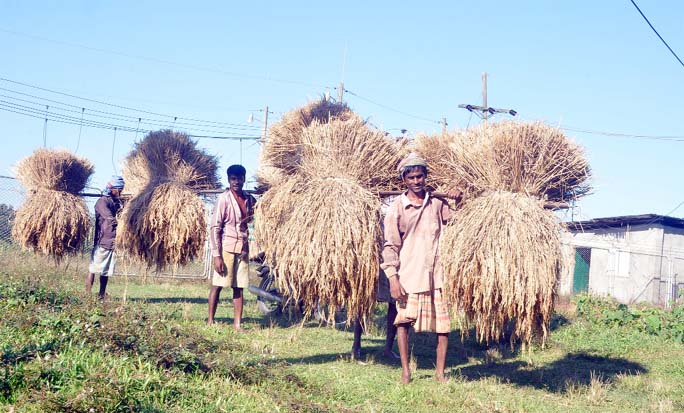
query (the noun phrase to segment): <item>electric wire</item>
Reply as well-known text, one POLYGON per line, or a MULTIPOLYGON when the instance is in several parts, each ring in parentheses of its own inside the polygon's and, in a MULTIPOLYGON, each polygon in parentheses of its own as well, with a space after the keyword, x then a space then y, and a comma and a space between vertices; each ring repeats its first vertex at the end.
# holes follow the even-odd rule
POLYGON ((435 123, 440 124, 441 122, 436 120, 427 118, 422 116, 411 114, 398 109, 396 109, 378 102, 364 97, 358 94, 347 89, 344 89, 344 93, 345 92, 361 100, 372 104, 390 111, 392 111, 412 118, 430 123, 435 123))
POLYGON ((678 61, 680 65, 684 67, 684 63, 659 33, 644 14, 635 2, 634 0, 630 0, 639 13, 658 37, 671 53, 678 61))
MULTIPOLYGON (((179 117, 171 115, 134 108, 128 106, 120 105, 93 99, 83 97, 38 86, 1 77, 0 76, 0 81, 11 83, 38 90, 59 95, 89 102, 105 106, 113 107, 124 110, 172 119, 175 117, 179 119, 194 122, 224 125, 232 126, 251 127, 251 126, 207 120, 185 117, 179 117)), ((0 88, 0 90, 10 91, 14 93, 21 94, 40 99, 49 100, 40 97, 19 92, 4 88, 0 88)), ((74 107, 79 108, 82 106, 71 105, 60 102, 52 102, 55 103, 60 103, 74 107)), ((116 114, 101 111, 101 113, 116 115, 116 114)), ((96 110, 90 109, 91 111, 96 112, 96 110)), ((137 118, 137 116, 129 116, 132 117, 137 118)), ((129 115, 118 115, 121 116, 127 116, 129 115)))
POLYGON ((221 69, 211 68, 183 63, 163 59, 140 55, 131 54, 123 52, 62 41, 11 30, 0 27, 0 31, 5 33, 51 43, 108 54, 116 55, 128 58, 142 60, 199 71, 210 72, 236 77, 248 79, 266 81, 276 83, 300 85, 310 87, 325 88, 326 86, 303 81, 278 78, 274 78, 267 76, 259 76, 227 71, 221 69))

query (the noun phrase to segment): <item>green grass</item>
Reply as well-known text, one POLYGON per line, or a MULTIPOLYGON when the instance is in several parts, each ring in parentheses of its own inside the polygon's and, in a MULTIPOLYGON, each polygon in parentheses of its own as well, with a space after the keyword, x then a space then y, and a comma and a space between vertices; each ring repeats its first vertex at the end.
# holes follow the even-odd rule
MULTIPOLYGON (((672 412, 684 410, 684 345, 670 334, 655 334, 628 323, 603 322, 601 317, 576 316, 572 310, 555 315, 554 328, 545 348, 511 349, 508 344, 484 346, 467 339, 463 343, 457 330, 451 336, 447 366, 451 381, 443 386, 433 380, 435 336, 425 333, 412 337, 414 381, 408 386, 399 385, 400 367, 380 357, 384 336, 384 306, 379 306, 374 324, 363 340, 363 361, 349 359, 352 337, 351 331, 323 327, 285 316, 273 320, 258 314, 253 295, 246 293, 245 335, 232 332, 232 307, 225 291, 217 312, 219 326, 205 326, 209 284, 197 282, 110 279, 108 303, 100 304, 82 293, 86 268, 81 259, 57 266, 24 253, 0 254, 0 403, 6 410, 34 412, 54 411, 75 412, 210 412, 233 411, 376 412, 440 411, 557 412, 653 411, 672 412), (120 301, 126 289, 127 303, 120 301)), ((640 309, 638 314, 655 315, 640 309)))

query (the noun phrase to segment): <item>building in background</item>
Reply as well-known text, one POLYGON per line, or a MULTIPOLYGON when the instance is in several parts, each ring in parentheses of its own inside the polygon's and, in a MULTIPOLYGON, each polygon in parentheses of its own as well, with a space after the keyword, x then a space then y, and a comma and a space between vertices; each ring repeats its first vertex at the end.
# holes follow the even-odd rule
POLYGON ((563 250, 567 263, 559 281, 559 294, 570 295, 588 291, 593 294, 612 297, 625 304, 644 302, 667 307, 678 301, 684 301, 684 219, 652 214, 601 218, 588 221, 566 223, 567 232, 563 234, 563 250))

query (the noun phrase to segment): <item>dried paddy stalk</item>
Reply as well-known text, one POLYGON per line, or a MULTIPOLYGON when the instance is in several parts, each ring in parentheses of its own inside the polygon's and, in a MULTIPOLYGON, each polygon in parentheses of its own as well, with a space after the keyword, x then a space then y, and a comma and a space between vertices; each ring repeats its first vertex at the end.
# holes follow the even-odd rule
POLYGON ((77 194, 86 187, 94 168, 88 160, 76 156, 65 150, 38 149, 30 156, 20 161, 16 168, 17 178, 29 192, 26 200, 17 211, 12 231, 13 238, 24 248, 60 260, 66 255, 80 252, 89 232, 90 222, 86 204, 77 194))
POLYGON ((219 159, 198 148, 196 142, 190 139, 186 134, 169 130, 161 130, 159 131, 151 132, 141 141, 135 144, 134 149, 129 153, 124 161, 123 174, 126 183, 125 192, 135 195, 149 186, 155 186, 165 182, 173 182, 180 183, 194 190, 213 189, 220 187, 220 180, 217 174, 219 159))
POLYGON ((503 337, 506 326, 510 321, 514 321, 511 342, 519 339, 529 343, 535 333, 539 333, 543 341, 547 338, 550 318, 552 312, 555 287, 561 264, 560 225, 552 213, 543 209, 539 200, 525 195, 496 190, 471 200, 460 209, 457 220, 443 230, 440 246, 440 257, 445 273, 445 289, 448 299, 459 310, 463 311, 476 330, 477 339, 481 341, 497 341, 503 337))
POLYGON ((417 139, 416 150, 427 160, 430 167, 430 179, 442 191, 459 184, 475 196, 486 191, 499 190, 527 194, 551 201, 565 201, 587 195, 591 189, 588 183, 591 173, 590 168, 581 147, 571 141, 561 130, 541 123, 500 122, 437 136, 422 136, 417 139))
POLYGON ((204 205, 201 199, 185 185, 173 182, 168 182, 142 192, 127 203, 122 213, 117 232, 117 246, 133 256, 159 269, 169 266, 182 266, 197 258, 202 253, 206 237, 207 223, 204 205))
POLYGON ((377 278, 379 271, 379 249, 381 238, 378 212, 380 200, 353 180, 340 178, 320 178, 306 181, 300 196, 294 198, 303 202, 295 203, 288 220, 282 226, 278 227, 274 237, 275 268, 279 289, 296 302, 302 302, 310 312, 318 305, 326 305, 332 317, 336 310, 347 308, 347 323, 354 321, 357 315, 365 319, 370 316, 375 300, 377 278))
POLYGON ((277 122, 270 127, 268 137, 263 144, 261 159, 261 165, 280 169, 286 174, 291 175, 297 172, 299 166, 301 153, 301 138, 303 130, 315 122, 326 123, 335 119, 346 120, 358 118, 345 103, 337 103, 322 99, 310 103, 303 107, 295 109, 287 113, 277 122))
POLYGON ((169 266, 184 265, 197 258, 204 246, 207 225, 204 203, 194 192, 198 190, 219 188, 220 184, 217 172, 217 158, 200 149, 187 135, 168 130, 149 133, 126 158, 123 171, 126 184, 125 191, 135 195, 124 207, 117 235, 117 246, 134 258, 159 269, 169 266))
POLYGON ((85 188, 94 170, 93 166, 90 161, 74 155, 68 151, 64 150, 41 149, 34 150, 32 155, 21 160, 16 167, 16 176, 25 189, 29 190, 48 189, 67 192, 73 194, 77 194, 85 188))
POLYGON ((67 192, 48 189, 38 189, 31 192, 21 207, 17 210, 12 230, 12 236, 22 247, 52 258, 59 260, 65 256, 81 252, 88 235, 90 226, 90 220, 86 204, 82 198, 67 192))

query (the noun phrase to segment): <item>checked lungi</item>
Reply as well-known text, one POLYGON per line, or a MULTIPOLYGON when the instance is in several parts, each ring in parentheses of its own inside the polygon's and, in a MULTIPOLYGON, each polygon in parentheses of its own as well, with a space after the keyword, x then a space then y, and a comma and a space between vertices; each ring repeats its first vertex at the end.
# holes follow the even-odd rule
POLYGON ((449 311, 448 306, 443 297, 441 288, 436 290, 419 293, 409 294, 406 301, 396 303, 398 312, 397 316, 394 322, 395 325, 410 323, 416 332, 424 332, 447 333, 451 331, 449 311))

